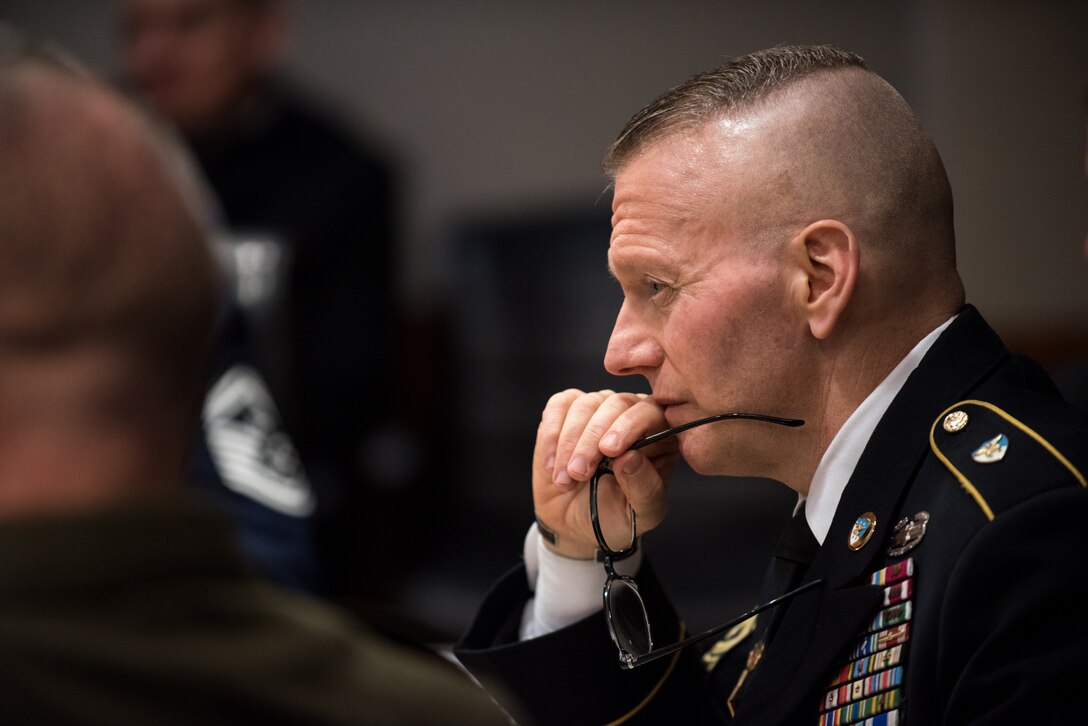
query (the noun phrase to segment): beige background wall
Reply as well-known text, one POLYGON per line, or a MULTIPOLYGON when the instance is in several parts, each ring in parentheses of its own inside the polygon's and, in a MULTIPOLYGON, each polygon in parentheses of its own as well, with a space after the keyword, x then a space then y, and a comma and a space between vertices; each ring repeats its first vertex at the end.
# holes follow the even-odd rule
MULTIPOLYGON (((600 153, 630 114, 662 89, 728 56, 781 42, 833 42, 858 52, 902 90, 930 128, 944 154, 956 192, 962 268, 970 295, 1002 332, 1031 346, 1034 337, 1088 338, 1088 270, 1083 251, 1088 205, 1084 176, 1085 98, 1088 87, 1088 2, 998 0, 871 2, 750 2, 651 0, 294 0, 296 35, 289 62, 294 70, 392 148, 403 164, 405 244, 400 266, 405 298, 417 307, 442 299, 444 230, 463 216, 593 203, 603 186, 597 166, 600 153)), ((115 69, 113 3, 109 0, 0 0, 0 17, 58 39, 106 74, 115 69)))
MULTIPOLYGON (((404 243, 400 261, 402 289, 416 322, 403 418, 442 435, 436 458, 443 468, 375 509, 383 521, 419 527, 419 513, 397 502, 439 500, 473 513, 464 517, 442 510, 444 529, 399 588, 396 604, 453 635, 464 628, 490 583, 516 559, 532 504, 522 481, 540 404, 555 387, 588 384, 605 343, 610 313, 602 304, 571 321, 571 310, 598 284, 591 276, 551 273, 552 280, 532 280, 548 308, 527 310, 452 286, 450 229, 461 220, 537 210, 590 208, 602 193, 599 156, 629 115, 667 87, 730 56, 782 42, 832 42, 858 52, 902 91, 918 111, 943 152, 956 193, 961 266, 970 296, 1015 348, 1026 349, 1058 367, 1063 357, 1088 356, 1088 266, 1082 252, 1088 222, 1085 178, 1085 94, 1088 87, 1088 1, 916 0, 737 2, 698 0, 292 0, 297 26, 289 66, 390 149, 402 163, 404 243), (507 328, 526 334, 504 342, 509 347, 532 341, 552 355, 541 357, 531 345, 504 359, 488 348, 469 360, 434 351, 436 335, 418 320, 441 320, 453 310, 473 319, 476 338, 453 326, 448 333, 471 350, 495 338, 494 314, 508 312, 507 328), (554 295, 566 300, 560 333, 533 339, 554 315, 554 295), (574 374, 556 354, 556 348, 582 364, 574 374), (428 389, 428 374, 444 383, 428 389)), ((758 592, 762 563, 793 503, 792 492, 757 481, 731 480, 708 485, 681 472, 672 488, 670 521, 654 544, 655 565, 693 628, 720 623, 723 611, 743 609, 758 592), (692 558, 691 551, 722 552, 718 558, 692 558)), ((113 0, 0 0, 0 17, 62 41, 93 67, 109 75, 115 71, 113 0)), ((599 285, 608 286, 604 265, 607 238, 601 230, 599 285)), ((388 553, 377 553, 362 570, 372 574, 388 553)), ((509 297, 525 288, 491 285, 509 297)))

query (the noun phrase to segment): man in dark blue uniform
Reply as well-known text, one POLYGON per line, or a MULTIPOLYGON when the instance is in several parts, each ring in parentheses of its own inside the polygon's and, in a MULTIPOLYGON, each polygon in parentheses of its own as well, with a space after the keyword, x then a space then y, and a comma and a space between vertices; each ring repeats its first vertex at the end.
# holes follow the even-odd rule
POLYGON ((179 130, 198 162, 219 203, 220 225, 242 275, 239 297, 248 331, 239 319, 230 319, 216 378, 237 364, 249 366, 221 392, 262 391, 244 399, 276 401, 276 426, 229 431, 207 419, 210 456, 200 470, 211 492, 229 505, 256 560, 278 580, 335 595, 380 593, 394 569, 395 554, 363 563, 364 542, 390 512, 372 515, 366 511, 372 499, 362 461, 366 442, 384 423, 395 315, 392 234, 392 176, 389 163, 333 115, 286 80, 280 68, 289 27, 281 0, 126 0, 120 3, 124 80, 131 90, 179 130), (257 489, 239 483, 221 466, 223 439, 249 432, 249 449, 272 442, 281 455, 249 458, 257 470, 257 489), (288 476, 296 492, 312 487, 310 506, 279 506, 282 481, 270 469, 270 459, 288 460, 286 435, 294 442, 306 473, 288 476))
POLYGON ((479 675, 500 676, 540 722, 804 724, 1071 723, 1078 721, 1077 688, 1087 674, 1088 625, 1077 607, 1088 591, 1080 571, 1088 550, 1088 421, 1062 401, 1041 369, 1010 354, 966 298, 956 269, 951 191, 938 153, 901 96, 853 54, 818 46, 776 48, 736 59, 670 90, 633 117, 607 155, 605 166, 615 183, 609 264, 625 295, 604 362, 610 373, 645 376, 653 395, 568 391, 555 395, 543 413, 534 460, 533 490, 537 519, 526 540, 525 564, 495 586, 457 652, 479 675), (655 528, 666 515, 666 478, 678 453, 699 473, 773 477, 798 492, 798 507, 768 574, 765 601, 813 582, 784 603, 655 661, 646 657, 686 636, 633 536, 655 528), (794 428, 744 419, 707 424, 642 449, 631 445, 648 434, 726 412, 752 412, 805 420, 794 428), (590 514, 591 484, 603 460, 614 474, 599 479, 597 522, 590 514))

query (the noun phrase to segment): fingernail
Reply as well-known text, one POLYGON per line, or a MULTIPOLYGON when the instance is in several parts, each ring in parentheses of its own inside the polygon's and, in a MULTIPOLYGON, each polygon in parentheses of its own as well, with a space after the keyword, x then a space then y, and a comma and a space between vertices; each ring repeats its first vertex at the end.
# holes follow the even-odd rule
POLYGON ((573 483, 573 481, 566 470, 562 470, 555 476, 555 483, 559 488, 566 489, 570 489, 573 483))
POLYGON ((588 474, 588 464, 585 458, 581 456, 575 456, 569 463, 567 469, 580 477, 588 474))
POLYGON ((619 447, 621 439, 618 433, 612 432, 606 435, 601 441, 601 445, 610 449, 614 449, 619 447))
POLYGON ((550 469, 554 470, 556 461, 556 456, 553 454, 547 458, 545 465, 544 465, 546 469, 550 469))
POLYGON ((645 457, 638 453, 633 453, 629 460, 625 464, 622 470, 624 474, 629 476, 637 474, 641 469, 645 462, 645 457))

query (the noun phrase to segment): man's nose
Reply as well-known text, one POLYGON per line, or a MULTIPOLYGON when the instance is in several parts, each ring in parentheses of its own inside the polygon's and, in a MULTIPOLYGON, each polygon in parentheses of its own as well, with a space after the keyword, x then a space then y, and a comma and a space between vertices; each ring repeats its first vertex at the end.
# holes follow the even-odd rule
POLYGON ((621 308, 609 341, 604 360, 605 370, 614 375, 646 375, 661 365, 663 354, 661 348, 652 332, 629 308, 626 302, 621 308))

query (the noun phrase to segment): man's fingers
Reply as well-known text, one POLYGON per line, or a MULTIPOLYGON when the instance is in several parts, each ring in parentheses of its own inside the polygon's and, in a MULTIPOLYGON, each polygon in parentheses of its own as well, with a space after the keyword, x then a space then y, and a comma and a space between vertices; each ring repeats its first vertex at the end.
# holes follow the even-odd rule
MULTIPOLYGON (((596 539, 589 525, 588 488, 584 486, 604 456, 616 457, 625 452, 635 440, 666 427, 662 410, 646 394, 616 393, 612 391, 585 392, 569 389, 551 397, 542 413, 534 456, 533 479, 534 503, 538 516, 558 535, 557 551, 566 556, 580 557, 592 552, 596 539)), ((639 516, 639 530, 645 531, 661 523, 665 509, 661 471, 669 469, 669 453, 660 446, 616 460, 614 467, 633 460, 630 476, 617 469, 616 476, 602 480, 603 510, 616 516, 605 516, 602 521, 614 523, 624 521, 630 491, 630 500, 639 516)))
POLYGON ((648 458, 638 451, 629 451, 613 461, 613 469, 618 485, 637 514, 639 532, 645 532, 658 526, 663 520, 667 512, 667 502, 666 489, 662 478, 654 464, 648 458))
POLYGON ((575 444, 567 464, 568 474, 575 480, 584 481, 588 480, 604 456, 603 452, 608 449, 607 453, 619 453, 639 436, 631 430, 638 430, 639 418, 651 418, 647 416, 631 417, 631 411, 638 406, 641 399, 639 394, 602 392, 607 393, 584 427, 575 444), (605 444, 606 437, 610 439, 609 444, 605 444))
POLYGON ((564 489, 572 487, 575 478, 584 481, 589 475, 574 477, 569 469, 569 464, 575 449, 584 432, 603 402, 614 394, 611 390, 581 394, 570 403, 557 440, 556 455, 553 477, 555 484, 564 489))
POLYGON ((667 428, 662 409, 645 394, 622 394, 627 397, 621 410, 602 433, 592 442, 602 454, 613 458, 628 450, 634 442, 650 434, 667 428))
POLYGON ((549 428, 548 434, 539 436, 537 441, 550 447, 543 460, 550 463, 554 454, 553 482, 563 489, 573 488, 575 482, 587 481, 604 456, 615 456, 627 450, 633 442, 649 433, 666 427, 662 411, 646 394, 621 393, 606 390, 589 393, 566 391, 548 405, 546 424, 549 428), (553 430, 561 412, 563 418, 551 450, 553 430))
POLYGON ((549 478, 554 478, 555 461, 558 439, 569 409, 573 402, 585 393, 576 389, 569 389, 553 395, 548 401, 542 414, 537 434, 535 457, 535 465, 549 469, 549 478))

